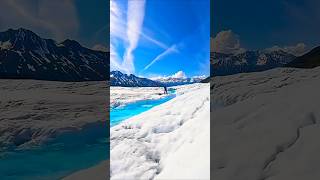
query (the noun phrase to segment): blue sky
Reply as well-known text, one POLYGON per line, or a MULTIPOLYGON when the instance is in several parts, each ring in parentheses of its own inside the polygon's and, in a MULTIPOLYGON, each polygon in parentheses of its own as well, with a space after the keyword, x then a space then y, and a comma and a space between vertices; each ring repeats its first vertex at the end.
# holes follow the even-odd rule
POLYGON ((111 0, 110 15, 111 20, 110 25, 110 42, 111 64, 111 70, 121 70, 122 72, 135 74, 139 76, 147 77, 170 76, 181 70, 188 77, 203 75, 209 75, 210 23, 210 11, 209 0, 141 0, 137 1, 119 0, 111 0))
POLYGON ((109 27, 108 23, 109 15, 108 11, 109 5, 108 1, 96 0, 89 0, 91 1, 83 0, 76 0, 74 2, 77 9, 77 14, 79 23, 79 27, 78 36, 80 41, 81 41, 85 44, 90 47, 92 47, 97 44, 100 44, 106 47, 108 46, 108 41, 109 27))
POLYGON ((108 21, 109 17, 109 0, 61 0, 57 1, 51 0, 30 0, 26 1, 12 0, 0 0, 0 31, 5 31, 10 28, 16 29, 22 27, 30 30, 45 38, 51 38, 59 42, 68 38, 76 40, 85 46, 91 48, 97 45, 101 47, 108 47, 109 43, 108 39, 109 29, 108 21))
MULTIPOLYGON (((319 9, 320 5, 320 1, 316 0, 270 0, 266 1, 246 0, 239 1, 237 0, 216 0, 211 5, 212 9, 211 20, 212 24, 211 28, 212 30, 211 35, 214 39, 220 32, 226 31, 230 31, 233 33, 224 33, 226 39, 231 36, 234 38, 229 38, 229 42, 233 39, 238 39, 234 42, 239 42, 239 48, 250 49, 250 50, 270 48, 270 47, 277 46, 283 48, 297 48, 297 44, 300 44, 300 49, 304 46, 305 51, 318 45, 320 41, 319 31, 320 27, 320 13, 319 9)), ((220 38, 219 42, 223 41, 220 38)))

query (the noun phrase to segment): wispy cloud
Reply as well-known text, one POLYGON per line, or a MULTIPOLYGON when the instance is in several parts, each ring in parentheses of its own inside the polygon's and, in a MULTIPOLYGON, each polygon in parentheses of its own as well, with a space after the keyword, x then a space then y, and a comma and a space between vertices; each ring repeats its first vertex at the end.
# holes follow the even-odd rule
POLYGON ((130 73, 118 62, 120 62, 120 58, 118 54, 117 54, 114 46, 112 45, 114 44, 110 44, 110 69, 113 70, 118 70, 125 73, 130 73))
POLYGON ((169 47, 165 44, 161 42, 160 41, 153 38, 149 36, 144 33, 141 32, 141 36, 150 42, 151 42, 160 47, 163 49, 168 49, 169 47))
POLYGON ((135 29, 129 29, 125 20, 125 16, 127 13, 123 11, 122 10, 120 6, 114 1, 116 0, 111 0, 110 3, 110 30, 111 38, 116 38, 120 39, 124 41, 127 41, 127 31, 132 31, 132 33, 134 33, 138 34, 143 38, 148 41, 154 44, 163 49, 167 49, 170 47, 164 43, 154 38, 143 32, 143 31, 141 28, 139 32, 135 29))
POLYGON ((111 38, 115 38, 126 39, 125 28, 126 30, 126 24, 124 20, 122 20, 126 17, 124 17, 125 13, 124 13, 119 5, 120 4, 117 4, 115 0, 111 0, 110 3, 110 30, 111 38))
POLYGON ((153 75, 152 77, 152 74, 149 78, 149 79, 156 80, 163 79, 178 78, 187 78, 186 74, 181 70, 173 74, 168 76, 158 75, 153 75))
POLYGON ((137 48, 140 39, 142 38, 152 43, 165 50, 169 48, 169 46, 162 42, 154 38, 143 32, 143 23, 145 12, 145 0, 134 1, 128 0, 128 6, 127 11, 124 11, 120 4, 118 4, 116 0, 111 0, 110 3, 110 47, 113 46, 113 48, 110 48, 110 54, 115 54, 118 58, 109 63, 115 63, 115 65, 111 65, 111 67, 116 67, 121 68, 123 72, 131 73, 135 72, 133 51, 137 48), (125 52, 123 58, 120 58, 115 47, 121 41, 127 43, 127 47, 125 47, 125 52))
POLYGON ((139 39, 142 28, 144 18, 145 6, 145 0, 140 0, 138 1, 128 1, 127 23, 127 32, 126 30, 128 41, 128 46, 125 53, 124 58, 122 65, 123 66, 131 73, 135 72, 134 61, 134 57, 132 53, 136 48, 138 44, 139 39))
POLYGON ((216 52, 230 54, 235 54, 240 53, 245 51, 245 49, 241 46, 240 41, 240 39, 238 35, 234 33, 230 30, 225 30, 227 31, 222 31, 217 34, 216 37, 212 38, 211 39, 211 52, 216 52))
POLYGON ((148 64, 143 70, 146 70, 150 67, 156 62, 159 61, 164 57, 172 53, 177 52, 178 52, 177 46, 175 44, 173 45, 160 54, 151 61, 152 62, 148 64))

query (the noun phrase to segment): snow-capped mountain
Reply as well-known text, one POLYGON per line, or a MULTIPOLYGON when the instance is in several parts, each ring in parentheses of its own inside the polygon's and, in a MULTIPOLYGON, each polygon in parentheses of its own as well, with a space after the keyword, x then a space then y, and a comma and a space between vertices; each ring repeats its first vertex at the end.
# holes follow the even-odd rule
POLYGON ((202 80, 206 78, 206 76, 205 75, 199 76, 195 76, 189 79, 183 71, 179 71, 174 74, 170 76, 164 76, 156 77, 152 78, 152 80, 160 82, 166 86, 173 86, 189 84, 201 82, 202 80))
POLYGON ((178 77, 165 77, 154 79, 156 81, 160 82, 165 85, 168 86, 173 86, 189 84, 201 82, 204 78, 205 80, 205 76, 197 76, 199 77, 194 77, 190 78, 184 77, 176 78, 178 77))
POLYGON ((96 51, 83 47, 76 41, 68 39, 60 43, 58 43, 51 39, 43 39, 31 31, 21 28, 16 30, 10 29, 4 32, 0 32, 0 78, 23 78, 45 80, 70 81, 80 81, 103 80, 107 80, 109 77, 109 52, 96 51))
POLYGON ((145 78, 141 78, 136 76, 132 74, 128 75, 123 73, 119 71, 112 71, 110 74, 110 76, 111 86, 115 86, 130 87, 157 87, 164 86, 159 82, 158 82, 145 78))
POLYGON ((246 72, 252 72, 261 71, 283 66, 291 61, 296 58, 294 55, 288 53, 281 50, 275 51, 247 51, 243 53, 237 54, 226 54, 214 52, 211 52, 210 58, 211 64, 211 76, 216 76, 227 75, 246 72))

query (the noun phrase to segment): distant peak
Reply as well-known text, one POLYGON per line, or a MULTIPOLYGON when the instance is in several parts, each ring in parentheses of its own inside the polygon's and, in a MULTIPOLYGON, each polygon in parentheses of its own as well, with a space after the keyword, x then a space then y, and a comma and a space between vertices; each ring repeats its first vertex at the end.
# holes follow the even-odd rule
POLYGON ((111 71, 111 74, 119 74, 120 75, 125 74, 117 70, 113 70, 115 71, 111 71))
POLYGON ((37 36, 35 33, 30 30, 22 28, 14 29, 11 28, 6 31, 4 32, 7 32, 15 34, 27 34, 37 36))
POLYGON ((42 38, 35 33, 29 30, 22 28, 18 28, 20 29, 9 29, 6 31, 0 33, 0 41, 5 42, 5 41, 9 41, 13 45, 12 48, 17 50, 18 49, 35 49, 40 47, 38 46, 42 46, 42 41, 41 43, 42 38))
POLYGON ((33 32, 27 29, 22 28, 18 28, 17 31, 22 32, 33 32))
POLYGON ((77 41, 69 39, 67 39, 60 44, 62 44, 67 47, 74 47, 78 48, 79 47, 83 47, 80 45, 81 44, 77 42, 77 41))

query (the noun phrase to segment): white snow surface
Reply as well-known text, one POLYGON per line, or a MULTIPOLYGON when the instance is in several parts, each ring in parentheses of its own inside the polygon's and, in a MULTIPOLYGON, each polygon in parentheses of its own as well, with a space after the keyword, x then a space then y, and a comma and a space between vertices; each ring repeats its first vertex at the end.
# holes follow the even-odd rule
POLYGON ((319 179, 320 173, 318 170, 320 159, 319 153, 320 149, 320 144, 318 138, 320 135, 320 92, 320 68, 308 69, 279 68, 275 69, 256 73, 246 73, 222 77, 216 77, 212 79, 211 103, 213 106, 211 120, 213 127, 212 152, 213 156, 211 177, 216 180, 282 180, 286 179, 295 180, 299 180, 303 179, 314 180, 319 179))
POLYGON ((44 142, 50 138, 68 131, 77 131, 82 129, 82 127, 88 124, 105 124, 107 111, 107 97, 108 91, 106 81, 92 82, 60 82, 32 80, 18 80, 0 79, 0 151, 5 149, 10 146, 15 145, 22 148, 40 144, 44 142))
MULTIPOLYGON (((139 101, 146 100, 153 100, 162 98, 166 96, 168 96, 168 94, 164 94, 164 88, 162 87, 119 87, 111 86, 110 89, 110 105, 112 109, 112 107, 123 106, 127 104, 132 103, 139 101)), ((191 89, 197 88, 198 84, 193 84, 195 85, 191 85, 173 86, 168 88, 168 89, 172 88, 175 89, 177 94, 182 94, 191 89)))
POLYGON ((111 107, 122 106, 126 104, 131 103, 138 101, 145 100, 149 100, 158 99, 167 96, 164 92, 164 88, 160 87, 117 87, 111 86, 110 91, 110 105, 111 107))
POLYGON ((111 128, 110 134, 111 150, 111 156, 110 160, 111 170, 111 179, 117 180, 120 179, 162 179, 210 179, 210 97, 209 84, 193 84, 191 85, 177 86, 177 97, 150 110, 133 117, 111 128))

